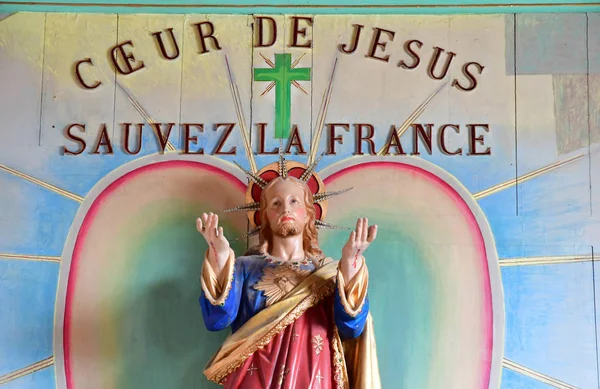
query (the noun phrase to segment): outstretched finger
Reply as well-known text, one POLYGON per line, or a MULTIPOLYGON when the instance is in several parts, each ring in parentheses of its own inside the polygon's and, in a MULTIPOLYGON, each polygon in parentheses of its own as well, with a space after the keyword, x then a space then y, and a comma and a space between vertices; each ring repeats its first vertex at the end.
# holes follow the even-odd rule
POLYGON ((197 218, 196 222, 197 230, 201 233, 203 233, 203 225, 202 220, 201 218, 197 218))
POLYGON ((359 244, 364 241, 363 237, 364 233, 364 218, 359 218, 359 226, 356 239, 359 244))
POLYGON ((367 217, 366 216, 363 220, 363 228, 361 236, 361 242, 364 243, 367 241, 367 234, 369 231, 369 218, 367 217))
POLYGON ((377 225, 374 225, 369 227, 368 235, 367 240, 369 243, 376 239, 377 231, 377 225))
POLYGON ((356 240, 356 232, 354 231, 353 230, 350 234, 349 239, 349 243, 354 244, 356 240))
POLYGON ((207 219, 205 223, 205 232, 209 237, 212 230, 212 227, 211 229, 213 218, 212 213, 209 213, 207 217, 207 219))
POLYGON ((358 218, 357 220, 355 232, 355 238, 357 241, 360 237, 361 222, 361 218, 358 218))
POLYGON ((210 232, 212 237, 216 237, 217 231, 217 225, 218 221, 217 216, 216 214, 212 214, 211 221, 210 232))
POLYGON ((221 238, 223 237, 223 229, 224 228, 220 227, 218 229, 218 237, 221 238))

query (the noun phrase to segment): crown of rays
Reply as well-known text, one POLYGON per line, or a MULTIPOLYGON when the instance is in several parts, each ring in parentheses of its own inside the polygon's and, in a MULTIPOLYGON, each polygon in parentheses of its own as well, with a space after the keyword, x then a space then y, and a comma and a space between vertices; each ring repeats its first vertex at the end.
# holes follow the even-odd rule
MULTIPOLYGON (((287 167, 285 155, 281 144, 279 150, 278 168, 277 170, 278 176, 267 181, 259 175, 251 172, 245 169, 236 162, 234 162, 247 176, 254 184, 258 185, 261 190, 264 190, 271 181, 279 177, 286 179, 289 171, 287 167)), ((313 193, 313 204, 317 204, 325 201, 333 197, 344 193, 354 188, 352 187, 340 190, 320 193, 313 193)), ((302 174, 298 179, 306 184, 311 177, 316 176, 315 169, 325 153, 323 152, 316 160, 308 165, 302 174)), ((238 211, 251 212, 260 210, 260 202, 251 202, 232 208, 224 210, 224 212, 234 212, 238 211)), ((333 229, 350 230, 347 227, 335 226, 324 221, 319 218, 315 218, 314 224, 317 229, 333 229)), ((255 235, 259 233, 261 227, 259 225, 237 239, 240 239, 255 235)))

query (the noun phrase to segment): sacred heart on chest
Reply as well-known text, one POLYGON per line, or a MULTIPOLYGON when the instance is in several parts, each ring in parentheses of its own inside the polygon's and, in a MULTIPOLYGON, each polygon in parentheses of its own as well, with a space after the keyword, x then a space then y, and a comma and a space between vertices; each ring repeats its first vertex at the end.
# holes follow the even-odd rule
POLYGON ((311 271, 305 270, 295 269, 289 266, 281 265, 283 266, 269 267, 264 268, 261 280, 254 285, 254 289, 258 290, 263 292, 267 298, 266 305, 267 307, 278 301, 295 287, 309 275, 311 271))

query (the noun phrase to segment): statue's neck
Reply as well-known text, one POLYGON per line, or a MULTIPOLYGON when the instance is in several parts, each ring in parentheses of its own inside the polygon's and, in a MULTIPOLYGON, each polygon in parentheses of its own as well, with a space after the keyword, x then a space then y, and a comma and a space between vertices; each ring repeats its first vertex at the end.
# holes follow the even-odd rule
POLYGON ((302 235, 301 235, 284 238, 273 236, 272 239, 272 243, 269 248, 269 255, 273 256, 285 261, 303 261, 305 258, 305 253, 303 248, 302 235))

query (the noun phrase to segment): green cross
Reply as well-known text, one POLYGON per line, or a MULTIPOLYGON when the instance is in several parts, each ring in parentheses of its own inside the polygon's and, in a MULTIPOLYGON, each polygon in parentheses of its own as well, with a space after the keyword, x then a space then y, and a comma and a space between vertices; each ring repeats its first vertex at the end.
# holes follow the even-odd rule
POLYGON ((284 54, 275 54, 275 67, 270 69, 264 68, 254 68, 254 81, 270 81, 275 82, 275 138, 285 138, 289 137, 291 126, 291 81, 310 81, 310 68, 291 68, 291 54, 288 53, 284 54))

